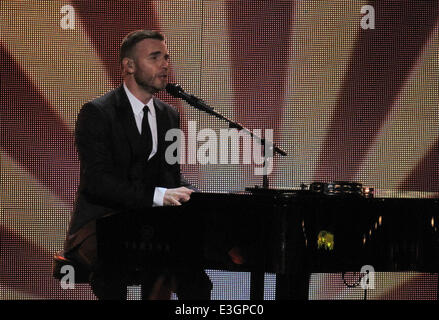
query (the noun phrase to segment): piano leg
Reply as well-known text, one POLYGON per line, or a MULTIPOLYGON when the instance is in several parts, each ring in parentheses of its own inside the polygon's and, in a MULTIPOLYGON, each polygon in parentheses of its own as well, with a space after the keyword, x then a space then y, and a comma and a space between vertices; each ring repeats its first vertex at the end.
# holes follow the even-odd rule
POLYGON ((264 271, 253 271, 255 272, 251 272, 250 283, 250 300, 263 300, 264 298, 264 275, 265 275, 264 271))
POLYGON ((281 222, 279 226, 280 234, 281 252, 281 262, 279 266, 279 272, 276 276, 276 300, 308 300, 308 296, 310 275, 308 267, 307 249, 302 226, 302 218, 303 214, 298 208, 294 213, 296 214, 291 214, 289 206, 281 207, 279 218, 281 222))
POLYGON ((308 300, 310 273, 305 271, 302 273, 298 273, 276 274, 276 300, 308 300))

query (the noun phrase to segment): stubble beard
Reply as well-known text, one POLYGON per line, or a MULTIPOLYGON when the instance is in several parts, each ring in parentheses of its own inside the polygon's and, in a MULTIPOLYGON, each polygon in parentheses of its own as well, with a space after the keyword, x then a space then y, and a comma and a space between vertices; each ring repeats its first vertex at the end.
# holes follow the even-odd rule
POLYGON ((134 74, 134 78, 138 86, 142 88, 147 92, 151 94, 155 94, 160 91, 164 89, 164 86, 163 88, 159 88, 153 85, 152 83, 154 80, 154 78, 150 78, 149 81, 144 79, 136 72, 134 74))

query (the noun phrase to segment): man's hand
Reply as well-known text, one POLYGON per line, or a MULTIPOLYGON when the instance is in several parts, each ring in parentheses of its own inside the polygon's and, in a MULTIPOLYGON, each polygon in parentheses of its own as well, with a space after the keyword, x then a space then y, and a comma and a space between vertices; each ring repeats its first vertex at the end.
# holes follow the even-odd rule
POLYGON ((178 188, 167 189, 164 195, 163 201, 163 205, 166 206, 176 206, 180 205, 184 202, 187 202, 190 198, 190 194, 194 191, 185 187, 180 187, 178 188))

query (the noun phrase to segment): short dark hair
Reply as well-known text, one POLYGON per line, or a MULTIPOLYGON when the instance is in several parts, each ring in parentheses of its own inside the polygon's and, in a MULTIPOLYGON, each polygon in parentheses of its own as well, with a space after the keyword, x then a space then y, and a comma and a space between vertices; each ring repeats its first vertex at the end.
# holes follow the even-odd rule
POLYGON ((119 55, 119 63, 122 63, 122 60, 126 57, 132 57, 132 53, 133 49, 137 43, 145 39, 156 39, 161 41, 165 41, 165 36, 161 32, 154 30, 136 30, 126 35, 122 42, 120 46, 119 55))

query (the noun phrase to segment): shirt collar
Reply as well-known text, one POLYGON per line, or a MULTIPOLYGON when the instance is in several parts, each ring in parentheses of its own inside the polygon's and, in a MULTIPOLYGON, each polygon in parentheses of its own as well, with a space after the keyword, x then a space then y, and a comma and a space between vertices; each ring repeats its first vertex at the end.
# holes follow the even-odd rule
MULTIPOLYGON (((143 110, 144 106, 145 106, 142 101, 141 101, 130 92, 125 83, 122 83, 130 103, 134 114, 139 114, 144 111, 143 110)), ((154 107, 153 98, 151 98, 146 105, 148 106, 150 111, 153 116, 155 116, 155 111, 154 107)))

